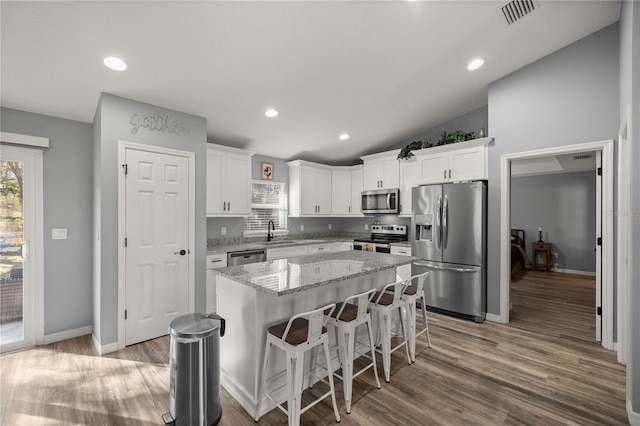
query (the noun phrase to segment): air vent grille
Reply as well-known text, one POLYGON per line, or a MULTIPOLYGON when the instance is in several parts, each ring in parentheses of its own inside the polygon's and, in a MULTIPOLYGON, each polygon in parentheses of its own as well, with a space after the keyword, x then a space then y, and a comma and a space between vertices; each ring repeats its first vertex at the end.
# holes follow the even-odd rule
POLYGON ((536 1, 532 0, 514 0, 501 7, 500 10, 501 14, 506 21, 508 25, 512 25, 512 24, 538 9, 539 6, 536 1))
POLYGON ((591 154, 580 154, 582 155, 577 155, 573 156, 573 159, 576 160, 581 160, 591 158, 591 154))

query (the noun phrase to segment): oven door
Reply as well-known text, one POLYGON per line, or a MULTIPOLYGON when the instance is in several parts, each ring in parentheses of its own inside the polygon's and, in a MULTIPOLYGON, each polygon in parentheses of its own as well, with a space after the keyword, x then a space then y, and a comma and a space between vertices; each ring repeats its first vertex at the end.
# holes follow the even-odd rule
POLYGON ((390 244, 375 244, 375 252, 391 254, 391 248, 390 244))

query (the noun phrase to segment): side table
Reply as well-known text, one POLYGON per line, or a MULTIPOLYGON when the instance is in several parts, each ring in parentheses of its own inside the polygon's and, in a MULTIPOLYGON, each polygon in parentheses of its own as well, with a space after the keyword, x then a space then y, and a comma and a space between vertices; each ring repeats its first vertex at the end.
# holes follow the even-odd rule
POLYGON ((552 248, 552 244, 544 242, 532 242, 533 252, 533 271, 540 270, 551 271, 551 267, 553 266, 552 253, 551 255, 552 248))

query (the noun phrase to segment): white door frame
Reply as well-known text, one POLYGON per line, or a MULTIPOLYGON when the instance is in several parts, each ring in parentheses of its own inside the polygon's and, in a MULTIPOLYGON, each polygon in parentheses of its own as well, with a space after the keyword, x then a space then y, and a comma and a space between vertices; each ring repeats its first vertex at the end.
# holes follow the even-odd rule
POLYGON ((630 268, 630 258, 631 250, 630 243, 631 193, 631 144, 631 105, 627 105, 625 114, 619 130, 618 155, 617 222, 617 235, 618 239, 617 252, 617 322, 618 326, 616 348, 618 352, 618 362, 626 365, 629 354, 629 320, 630 308, 629 289, 631 273, 630 268))
POLYGON ((508 154, 501 155, 501 187, 500 268, 500 308, 499 323, 509 323, 509 293, 511 277, 510 272, 510 244, 509 240, 511 224, 510 218, 511 198, 511 162, 515 160, 537 158, 542 157, 591 151, 602 151, 602 163, 604 172, 602 178, 602 206, 604 214, 602 218, 602 236, 603 240, 602 253, 602 346, 608 349, 613 349, 613 248, 614 237, 613 228, 613 180, 614 172, 613 165, 614 143, 613 139, 600 141, 508 154))
POLYGON ((118 286, 118 349, 124 348, 126 340, 124 315, 126 303, 125 297, 126 281, 126 256, 124 244, 126 216, 125 189, 125 178, 121 165, 125 163, 127 149, 132 149, 154 153, 184 157, 188 159, 189 165, 188 206, 189 228, 189 244, 188 249, 191 254, 188 260, 188 288, 189 312, 195 312, 195 269, 194 265, 195 251, 195 153, 191 152, 134 143, 120 140, 118 144, 118 162, 116 166, 118 170, 118 286))
MULTIPOLYGON (((25 340, 21 344, 6 346, 7 351, 20 349, 39 344, 44 344, 44 252, 43 211, 43 159, 42 150, 18 146, 9 146, 3 143, 0 146, 0 150, 9 150, 21 152, 29 157, 24 168, 33 171, 30 176, 25 175, 25 183, 24 193, 29 199, 22 202, 29 205, 26 220, 32 227, 26 238, 29 243, 28 254, 32 261, 28 264, 28 270, 22 275, 29 277, 30 281, 28 285, 23 285, 24 292, 24 312, 28 314, 23 323, 25 340)), ((48 147, 48 139, 39 137, 2 132, 0 138, 1 142, 12 142, 27 146, 48 147), (42 144, 46 140, 46 146, 42 144)))

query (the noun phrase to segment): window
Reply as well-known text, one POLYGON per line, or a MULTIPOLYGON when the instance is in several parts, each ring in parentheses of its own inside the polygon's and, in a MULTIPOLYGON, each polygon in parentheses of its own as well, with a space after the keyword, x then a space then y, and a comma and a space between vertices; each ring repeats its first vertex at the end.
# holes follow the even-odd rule
POLYGON ((251 215, 245 219, 244 234, 246 235, 266 233, 267 227, 270 220, 274 222, 277 233, 288 233, 287 228, 287 198, 288 196, 286 183, 280 182, 271 182, 252 180, 251 215))

